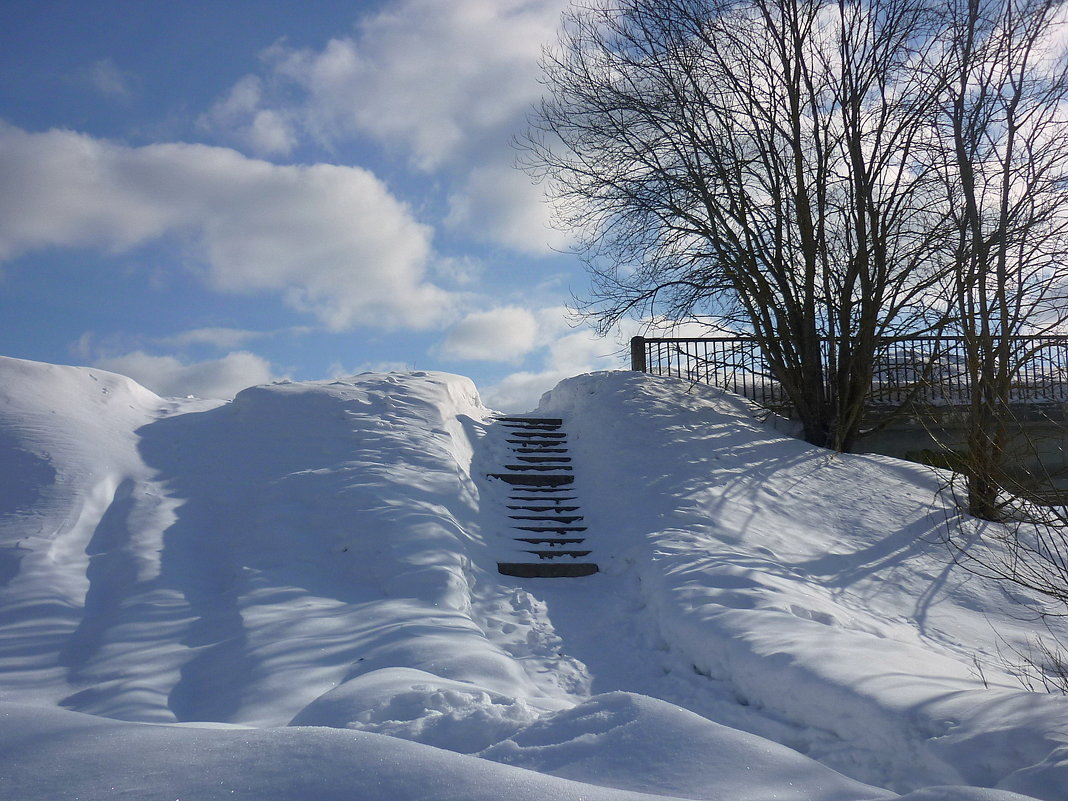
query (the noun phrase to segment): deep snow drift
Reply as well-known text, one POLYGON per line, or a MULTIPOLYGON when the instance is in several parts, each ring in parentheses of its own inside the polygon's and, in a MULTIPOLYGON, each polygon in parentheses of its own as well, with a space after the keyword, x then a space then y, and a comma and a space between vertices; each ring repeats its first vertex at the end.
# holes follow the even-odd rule
POLYGON ((228 404, 160 399, 127 379, 100 371, 0 359, 0 798, 27 801, 68 798, 445 799, 879 799, 1068 799, 1068 700, 1021 691, 1002 657, 1044 631, 1017 598, 953 565, 940 538, 946 525, 966 525, 939 496, 940 478, 928 469, 879 457, 837 456, 782 436, 756 420, 747 404, 723 392, 627 372, 568 379, 545 397, 538 412, 565 417, 589 540, 603 572, 581 579, 508 579, 495 571, 510 547, 502 483, 486 477, 507 453, 503 434, 467 379, 438 373, 368 374, 331 382, 285 383, 248 389, 228 404))

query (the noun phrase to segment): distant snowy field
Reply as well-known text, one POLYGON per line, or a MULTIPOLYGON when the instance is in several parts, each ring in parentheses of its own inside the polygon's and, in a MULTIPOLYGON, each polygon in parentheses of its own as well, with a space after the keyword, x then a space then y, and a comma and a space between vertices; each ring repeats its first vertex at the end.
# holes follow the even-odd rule
POLYGON ((366 374, 336 381, 274 384, 245 390, 231 403, 161 399, 129 380, 106 372, 0 358, 0 800, 243 799, 309 801, 443 799, 663 799, 988 801, 1068 799, 1068 698, 1023 692, 1004 662, 1045 630, 1005 589, 953 566, 941 538, 946 525, 967 525, 939 495, 940 479, 931 470, 881 457, 838 456, 785 437, 757 421, 744 401, 717 390, 627 372, 569 378, 544 397, 538 412, 565 418, 598 575, 579 579, 507 579, 495 571, 510 549, 502 484, 487 478, 505 456, 503 436, 468 379, 440 373, 366 374))

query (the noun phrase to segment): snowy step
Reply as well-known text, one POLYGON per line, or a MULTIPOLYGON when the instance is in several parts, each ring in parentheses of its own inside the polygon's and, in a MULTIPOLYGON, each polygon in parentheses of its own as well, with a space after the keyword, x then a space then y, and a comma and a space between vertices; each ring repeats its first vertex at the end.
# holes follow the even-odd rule
POLYGON ((568 490, 560 488, 532 490, 525 488, 520 489, 513 490, 513 494, 510 500, 517 502, 529 502, 541 504, 548 503, 552 503, 556 504, 569 502, 578 500, 573 496, 551 494, 554 493, 567 492, 568 490), (543 493, 540 495, 522 496, 514 494, 517 492, 538 492, 543 493))
POLYGON ((579 503, 576 499, 560 493, 574 492, 574 487, 568 486, 542 487, 516 486, 511 490, 512 494, 508 501, 512 503, 536 503, 540 504, 551 503, 558 505, 562 503, 579 503), (536 495, 521 495, 521 493, 539 493, 536 495))
POLYGON ((534 545, 541 544, 552 546, 561 545, 576 545, 584 542, 584 538, 548 538, 522 537, 515 540, 518 542, 523 542, 534 545))
POLYGON ((510 515, 508 519, 515 520, 522 520, 539 522, 567 524, 583 520, 583 516, 557 516, 553 515, 547 516, 522 516, 510 515))
POLYGON ((521 472, 537 471, 541 472, 552 471, 562 471, 569 472, 573 470, 573 467, 569 465, 554 465, 532 464, 509 464, 504 466, 508 471, 521 472))
POLYGON ((520 563, 498 562, 498 573, 523 578, 542 578, 577 577, 588 576, 599 572, 599 568, 596 564, 588 563, 535 562, 527 563, 520 563))
POLYGON ((516 526, 515 531, 523 531, 541 534, 557 534, 562 536, 568 533, 581 532, 587 531, 587 527, 564 526, 531 527, 525 526, 516 526))
MULTIPOLYGON (((515 511, 528 512, 579 512, 579 506, 508 506, 509 509, 515 509, 515 511)), ((532 520, 535 518, 526 518, 532 520)))
POLYGON ((559 426, 564 424, 563 418, 497 418, 498 422, 503 423, 546 423, 546 424, 559 426))
POLYGON ((505 429, 505 440, 514 454, 513 463, 504 465, 506 472, 489 474, 513 485, 508 508, 519 513, 509 515, 513 531, 523 535, 512 538, 526 547, 523 552, 530 556, 527 562, 498 562, 499 573, 520 577, 564 577, 587 576, 600 571, 598 565, 578 560, 589 555, 591 550, 576 548, 585 542, 586 526, 574 525, 585 519, 579 512, 578 500, 572 488, 574 468, 571 463, 562 418, 497 418, 505 429))
POLYGON ((559 523, 562 525, 566 525, 582 519, 582 515, 568 515, 564 516, 556 515, 549 515, 538 517, 523 515, 508 515, 508 520, 529 520, 533 523, 559 523))
POLYGON ((575 550, 553 549, 546 550, 540 549, 538 550, 528 550, 525 552, 536 556, 541 560, 554 560, 566 557, 574 559, 581 557, 587 556, 592 552, 589 550, 575 550))
POLYGON ((508 474, 490 474, 491 477, 498 478, 514 486, 522 486, 526 488, 546 487, 551 488, 559 487, 574 483, 574 477, 570 475, 548 474, 520 474, 510 473, 508 474))

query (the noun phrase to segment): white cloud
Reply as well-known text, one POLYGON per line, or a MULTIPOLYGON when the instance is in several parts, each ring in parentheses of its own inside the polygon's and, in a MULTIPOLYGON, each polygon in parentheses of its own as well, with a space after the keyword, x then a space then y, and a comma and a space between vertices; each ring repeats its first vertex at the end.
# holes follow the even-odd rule
POLYGON ((153 356, 140 350, 128 354, 97 360, 94 366, 128 376, 162 397, 181 397, 192 395, 197 397, 229 399, 246 387, 265 383, 274 379, 270 363, 257 355, 243 351, 233 352, 220 359, 186 364, 171 356, 153 356))
POLYGON ((462 187, 451 194, 448 200, 449 213, 445 221, 449 227, 468 230, 477 238, 495 241, 519 251, 536 254, 567 248, 573 241, 572 237, 552 226, 550 205, 546 202, 541 187, 533 184, 528 176, 508 163, 473 168, 462 187))
POLYGON ((601 337, 591 330, 583 329, 554 341, 549 349, 548 363, 554 371, 560 371, 572 375, 601 370, 621 369, 623 366, 622 347, 612 339, 601 337))
POLYGON ((484 272, 485 266, 480 260, 470 256, 463 256, 459 257, 442 257, 435 260, 431 266, 433 273, 437 276, 457 286, 465 286, 473 284, 481 277, 484 272))
POLYGON ((206 267, 206 281, 217 290, 236 293, 279 292, 292 307, 311 314, 333 331, 360 325, 424 329, 436 326, 450 311, 454 298, 427 280, 431 233, 373 174, 360 168, 329 165, 281 166, 247 158, 230 149, 178 143, 132 148, 65 130, 34 134, 0 124, 0 260, 41 247, 100 247, 119 252, 170 233, 188 236, 206 267))
POLYGON ((110 58, 95 61, 84 75, 90 85, 98 92, 107 97, 123 100, 129 98, 133 94, 128 76, 119 70, 110 58))
POLYGON ((259 155, 286 155, 297 145, 297 137, 292 122, 281 112, 261 107, 263 100, 263 83, 257 76, 247 75, 241 79, 230 89, 229 93, 198 120, 198 125, 202 128, 231 133, 259 155))
POLYGON ((499 382, 481 391, 480 394, 487 408, 510 413, 534 411, 542 394, 552 388, 561 380, 572 375, 564 371, 550 370, 551 371, 533 372, 523 371, 511 374, 499 382))
POLYGON ((542 193, 513 167, 512 137, 524 128, 529 110, 542 94, 539 62, 542 46, 553 40, 566 0, 399 0, 360 20, 355 36, 332 39, 320 49, 294 49, 281 42, 264 51, 265 77, 245 76, 202 120, 207 126, 265 154, 290 152, 297 132, 325 145, 363 135, 405 155, 419 171, 446 173, 458 188, 450 196, 450 224, 480 237, 528 252, 546 252, 548 243, 559 247, 563 237, 548 228, 542 193))
POLYGON ((441 351, 445 356, 515 363, 520 357, 527 356, 527 368, 510 374, 494 384, 480 389, 488 407, 509 412, 529 411, 535 408, 542 394, 566 378, 589 372, 630 369, 629 338, 642 331, 649 336, 713 336, 721 332, 707 324, 696 322, 676 323, 646 320, 623 320, 612 334, 602 337, 589 327, 575 324, 575 317, 566 307, 556 306, 527 310, 513 306, 470 315, 450 330, 441 351))
POLYGON ((452 327, 440 347, 440 355, 450 359, 515 362, 535 347, 538 327, 534 314, 525 309, 510 306, 470 314, 452 327))
POLYGON ((290 124, 283 115, 269 109, 262 109, 255 113, 249 125, 247 135, 254 152, 263 155, 288 154, 296 146, 296 137, 290 124))
MULTIPOLYGON (((566 335, 553 337, 546 348, 541 370, 516 372, 483 390, 482 394, 488 407, 508 412, 528 411, 535 409, 542 394, 551 389, 562 379, 589 372, 628 368, 623 346, 614 338, 601 337, 589 329, 583 328, 566 335)), ((562 319, 559 309, 546 309, 538 316, 548 331, 559 331, 559 323, 562 319)))
POLYGON ((208 345, 221 349, 232 349, 241 347, 249 342, 269 335, 268 333, 238 329, 217 327, 210 327, 186 331, 159 340, 160 344, 169 346, 182 347, 194 345, 208 345))
POLYGON ((294 50, 278 44, 265 55, 277 74, 305 90, 307 99, 301 117, 315 135, 331 137, 361 132, 388 144, 404 143, 421 169, 434 170, 463 151, 477 152, 489 133, 495 139, 502 130, 510 132, 540 94, 538 63, 542 46, 553 37, 565 0, 402 0, 361 21, 356 38, 334 38, 321 51, 294 50))

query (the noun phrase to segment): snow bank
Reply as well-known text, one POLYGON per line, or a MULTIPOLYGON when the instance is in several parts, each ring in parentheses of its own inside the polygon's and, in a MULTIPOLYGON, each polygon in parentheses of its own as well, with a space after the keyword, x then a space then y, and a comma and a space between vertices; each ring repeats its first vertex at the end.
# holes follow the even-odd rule
POLYGON ((604 572, 578 581, 516 580, 498 575, 495 562, 512 541, 504 486, 487 478, 507 450, 469 380, 442 373, 367 374, 334 381, 274 384, 245 390, 229 403, 160 399, 126 379, 104 372, 2 359, 0 374, 0 798, 500 799, 883 799, 905 791, 909 801, 1006 801, 1023 796, 1063 801, 1068 748, 1064 700, 1018 692, 995 660, 999 641, 1022 644, 1035 629, 1011 615, 999 590, 949 566, 937 534, 948 516, 931 473, 888 459, 829 456, 758 424, 744 401, 713 390, 631 374, 600 374, 567 380, 543 400, 542 411, 566 417, 589 542, 604 572), (982 684, 974 660, 987 663, 982 684))
POLYGON ((651 801, 652 796, 597 787, 503 765, 381 735, 325 728, 289 728, 225 730, 118 722, 70 712, 0 704, 0 797, 22 801, 55 801, 59 799, 229 799, 251 801, 469 801, 509 799, 529 801, 651 801))
MULTIPOLYGON (((0 692, 15 689, 26 696, 56 703, 72 690, 66 676, 82 670, 81 654, 98 648, 101 631, 117 613, 122 587, 138 580, 149 581, 158 574, 160 538, 172 515, 173 505, 160 495, 137 452, 137 429, 167 411, 169 404, 129 379, 103 371, 41 364, 0 357, 0 658, 4 669, 0 692)), ((151 653, 132 645, 125 662, 135 685, 142 659, 148 673, 161 670, 162 651, 151 653)))
POLYGON ((319 697, 294 718, 291 726, 326 726, 355 729, 390 735, 464 753, 473 753, 503 740, 537 718, 536 712, 522 699, 485 690, 472 683, 446 680, 423 671, 404 668, 389 668, 362 675, 319 697))
POLYGON ((799 801, 816 797, 829 801, 868 798, 888 798, 894 795, 851 781, 814 761, 768 740, 714 723, 684 709, 644 696, 618 692, 602 694, 572 709, 544 718, 481 754, 486 758, 580 781, 642 792, 674 794, 689 798, 728 798, 734 801, 765 801, 771 792, 778 801, 799 801))
POLYGON ((1013 604, 1000 585, 982 581, 953 564, 941 535, 957 514, 939 497, 939 478, 928 469, 880 457, 837 455, 782 436, 758 422, 746 402, 716 389, 629 373, 609 373, 567 379, 541 400, 540 413, 565 415, 576 435, 576 459, 604 530, 620 533, 612 544, 616 559, 601 567, 623 579, 636 573, 648 642, 657 643, 664 672, 687 675, 660 697, 788 744, 857 779, 903 792, 928 785, 968 784, 1019 789, 1051 801, 1065 798, 1063 747, 1068 741, 1068 698, 1020 693, 997 656, 1006 643, 1023 647, 1036 630, 1026 621, 1027 607, 1013 604), (986 688, 975 662, 987 662, 983 676, 999 686, 986 688), (693 687, 694 674, 704 678, 705 692, 693 687))

